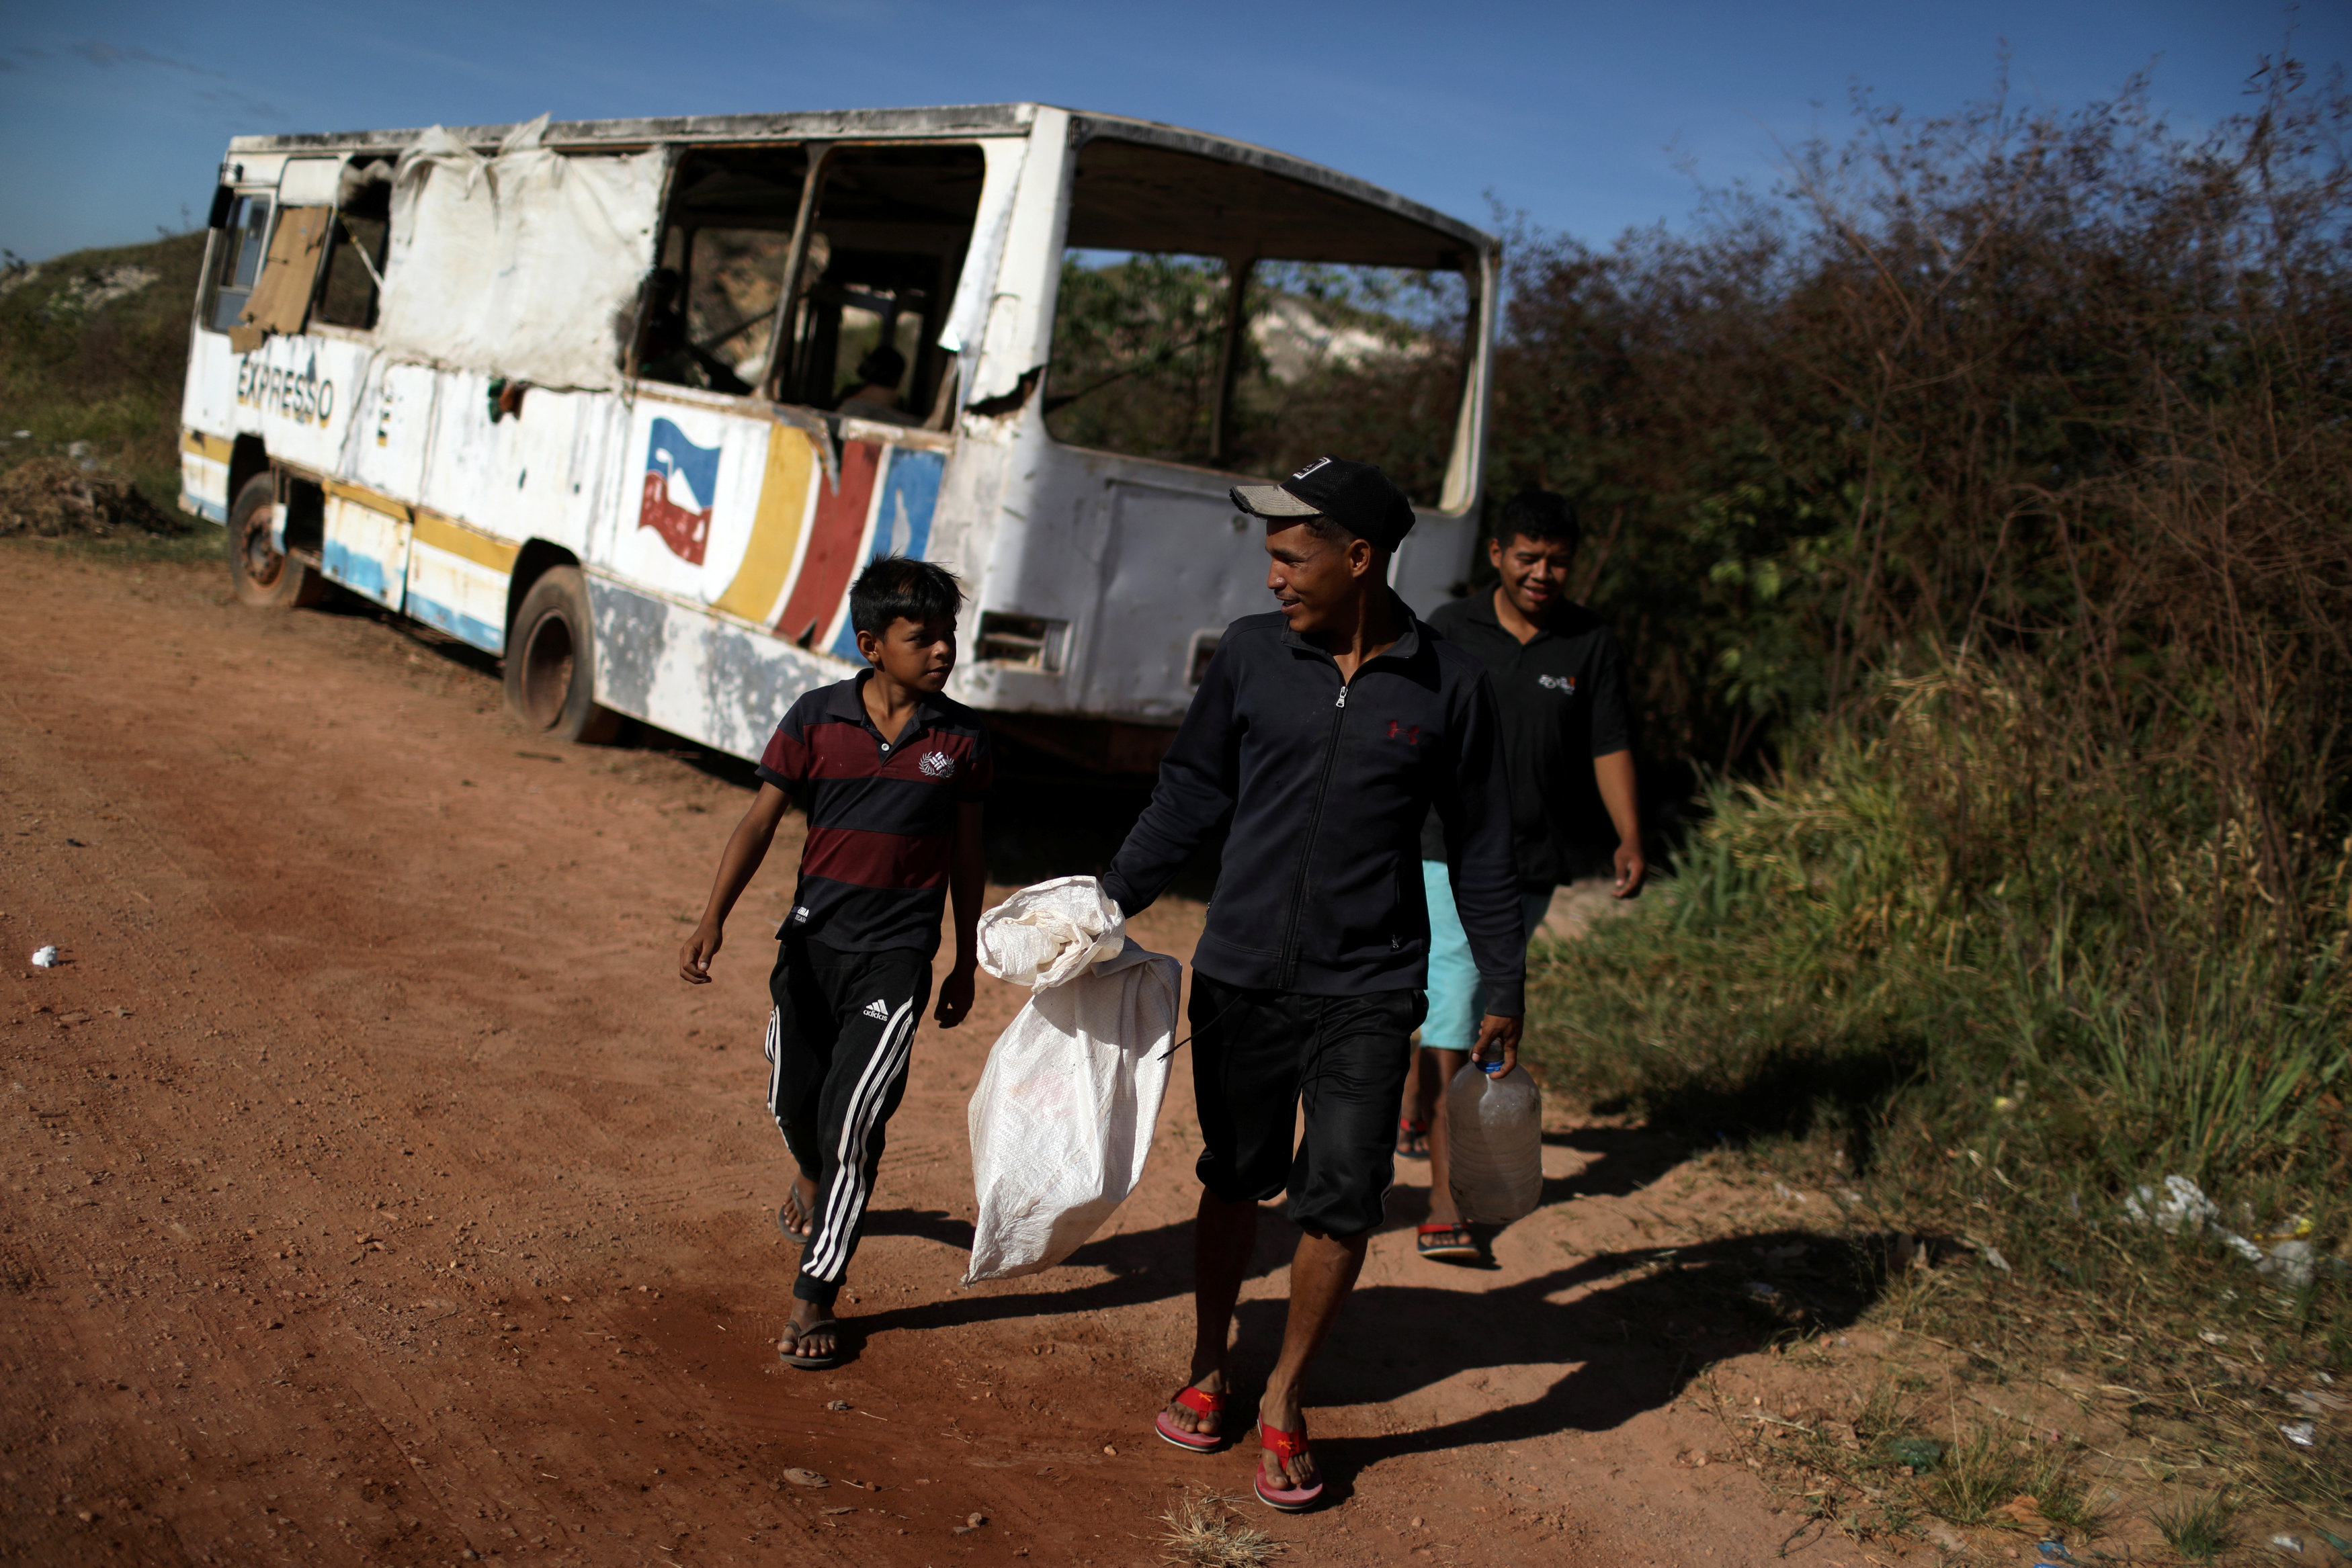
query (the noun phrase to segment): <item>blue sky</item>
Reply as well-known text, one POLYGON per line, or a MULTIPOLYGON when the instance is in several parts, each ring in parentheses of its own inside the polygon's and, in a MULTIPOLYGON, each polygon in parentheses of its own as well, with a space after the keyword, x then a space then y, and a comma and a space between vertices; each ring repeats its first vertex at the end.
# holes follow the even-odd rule
POLYGON ((2287 6, 2259 0, 1990 0, 1973 5, 1862 4, 1765 5, 1681 0, 1603 5, 1355 4, 991 4, 980 0, 671 0, 657 5, 399 3, 327 7, 260 0, 207 6, 90 0, 71 5, 8 5, 0 31, 0 246, 37 260, 83 246, 136 241, 203 214, 224 142, 232 133, 633 115, 1034 99, 1163 120, 1267 144, 1333 165, 1475 222, 1489 217, 1489 195, 1549 228, 1602 242, 1632 225, 1681 221, 1696 204, 1696 183, 1769 182, 1779 147, 1843 128, 1853 86, 1918 113, 1944 112, 1991 90, 2006 47, 2012 94, 2063 107, 2111 94, 2134 70, 2150 70, 2156 102, 2185 128, 2231 114, 2258 56, 2279 51, 2294 28, 2296 55, 2319 68, 2352 58, 2352 2, 2287 6))

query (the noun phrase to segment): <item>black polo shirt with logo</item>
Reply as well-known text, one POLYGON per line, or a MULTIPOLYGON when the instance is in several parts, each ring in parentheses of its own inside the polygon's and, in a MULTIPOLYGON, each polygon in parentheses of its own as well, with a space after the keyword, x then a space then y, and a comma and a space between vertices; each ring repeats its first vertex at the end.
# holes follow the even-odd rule
POLYGON ((986 728, 973 711, 940 695, 923 697, 902 735, 885 739, 866 713, 861 688, 870 672, 803 694, 782 718, 762 754, 756 774, 791 794, 808 814, 808 825, 794 905, 778 936, 800 935, 831 948, 857 953, 912 947, 929 956, 937 952, 950 871, 958 806, 984 798, 993 775, 986 728))
MULTIPOLYGON (((1542 631, 1525 645, 1499 623, 1491 590, 1437 607, 1428 623, 1484 664, 1498 712, 1513 817, 1514 852, 1523 891, 1540 891, 1586 873, 1604 861, 1618 841, 1595 781, 1591 759, 1631 747, 1627 677, 1622 652, 1612 631, 1586 608, 1570 602, 1556 605, 1542 631)), ((1423 856, 1444 861, 1444 841, 1432 821, 1423 831, 1423 856)))

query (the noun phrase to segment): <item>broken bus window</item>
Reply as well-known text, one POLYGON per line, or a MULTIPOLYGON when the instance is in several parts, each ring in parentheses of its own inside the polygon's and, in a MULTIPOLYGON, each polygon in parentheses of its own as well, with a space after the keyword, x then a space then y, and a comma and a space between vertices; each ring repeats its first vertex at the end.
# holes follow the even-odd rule
POLYGON ((1418 505, 1439 505, 1460 423, 1474 322, 1471 260, 1450 236, 1329 190, 1180 152, 1097 137, 1078 154, 1044 410, 1049 433, 1069 444, 1249 474, 1286 474, 1331 451, 1381 465, 1418 505))
POLYGON ((391 160, 378 159, 347 165, 341 179, 335 216, 329 232, 325 275, 313 316, 317 321, 370 330, 375 324, 390 235, 391 160))
POLYGON ((894 346, 905 365, 895 389, 898 420, 919 423, 931 410, 950 360, 934 341, 965 256, 984 172, 982 155, 968 144, 924 144, 835 148, 819 169, 820 185, 778 363, 771 364, 775 322, 807 174, 807 154, 799 147, 714 150, 693 154, 677 174, 639 348, 639 373, 650 379, 741 393, 765 387, 779 402, 830 410, 857 386, 856 369, 874 348, 894 346))
POLYGON ((227 332, 238 326, 263 261, 273 200, 268 193, 246 193, 236 195, 216 247, 217 262, 213 275, 214 289, 204 321, 212 331, 227 332))

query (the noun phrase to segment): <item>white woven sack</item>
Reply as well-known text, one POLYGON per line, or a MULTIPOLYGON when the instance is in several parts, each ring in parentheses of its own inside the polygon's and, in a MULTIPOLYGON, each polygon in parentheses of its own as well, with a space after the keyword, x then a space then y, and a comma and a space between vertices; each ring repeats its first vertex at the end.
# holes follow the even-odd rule
POLYGON ((1069 877, 1027 887, 981 916, 979 965, 997 978, 1032 988, 1032 998, 994 1044, 968 1112, 978 1211, 966 1282, 1037 1272, 1059 1263, 1101 1225, 1140 1179, 1166 1084, 1182 971, 1177 959, 1148 951, 1125 936, 1123 916, 1093 877, 1069 877))

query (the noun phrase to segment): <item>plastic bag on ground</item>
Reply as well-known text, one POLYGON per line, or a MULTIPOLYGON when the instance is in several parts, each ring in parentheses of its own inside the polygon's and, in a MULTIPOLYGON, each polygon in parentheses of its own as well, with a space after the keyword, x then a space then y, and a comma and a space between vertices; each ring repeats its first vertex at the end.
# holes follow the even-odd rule
POLYGON ((1177 959, 1149 952, 1125 935, 1123 916, 1092 877, 1069 877, 1027 887, 981 916, 979 966, 996 977, 1032 988, 1032 998, 995 1042, 970 1106, 969 1122, 978 1210, 966 1282, 1037 1272, 1058 1263, 1098 1228, 1139 1181, 1166 1085, 1182 974, 1177 959))

